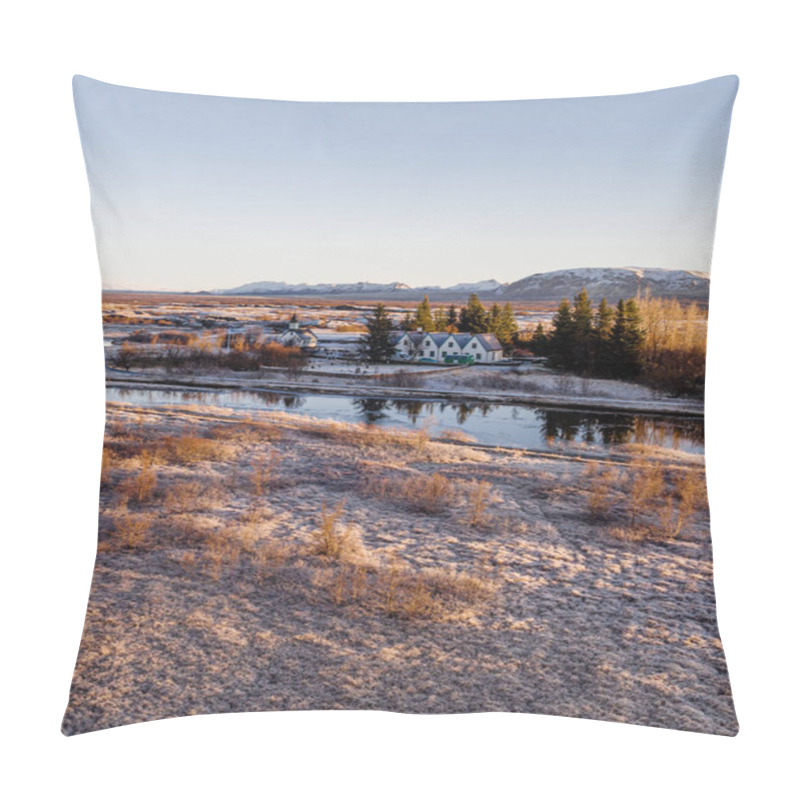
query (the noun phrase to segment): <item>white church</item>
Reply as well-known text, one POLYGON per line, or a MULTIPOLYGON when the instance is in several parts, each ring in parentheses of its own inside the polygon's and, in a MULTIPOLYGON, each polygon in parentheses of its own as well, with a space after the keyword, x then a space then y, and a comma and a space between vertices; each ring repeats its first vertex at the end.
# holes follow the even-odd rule
POLYGON ((301 328, 296 315, 297 314, 293 314, 285 331, 276 337, 276 341, 285 346, 299 347, 305 349, 313 349, 317 347, 318 340, 315 334, 311 330, 301 328))
POLYGON ((503 360, 503 348, 493 333, 480 334, 415 331, 402 333, 395 342, 395 352, 399 358, 416 361, 433 361, 443 363, 471 362, 476 363, 491 363, 503 360))

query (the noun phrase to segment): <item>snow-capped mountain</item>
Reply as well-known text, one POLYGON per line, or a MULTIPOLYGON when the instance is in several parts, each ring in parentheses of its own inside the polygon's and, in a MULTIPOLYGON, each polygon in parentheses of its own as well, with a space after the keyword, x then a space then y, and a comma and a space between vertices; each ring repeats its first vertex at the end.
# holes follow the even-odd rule
POLYGON ((246 284, 232 289, 222 290, 216 293, 222 294, 243 295, 263 295, 285 294, 294 295, 317 294, 321 295, 338 294, 378 294, 408 290, 412 287, 399 283, 384 284, 365 282, 342 284, 305 284, 291 284, 275 281, 262 281, 246 284))
POLYGON ((274 281, 254 282, 216 293, 230 295, 366 297, 372 299, 421 299, 426 293, 433 300, 464 300, 473 292, 485 299, 498 300, 557 300, 574 297, 584 286, 592 299, 597 300, 605 296, 609 303, 649 292, 652 296, 707 301, 709 290, 709 274, 695 271, 648 268, 621 267, 617 268, 579 268, 537 273, 509 284, 503 284, 493 279, 475 282, 461 283, 447 287, 433 286, 414 287, 398 282, 384 284, 367 282, 349 283, 292 284, 274 281))
POLYGON ((622 267, 618 268, 584 268, 560 270, 532 275, 505 286, 502 294, 503 298, 511 300, 559 300, 563 298, 572 298, 584 285, 591 298, 599 300, 603 296, 611 302, 649 292, 652 296, 707 301, 709 292, 709 274, 701 272, 647 268, 622 267))

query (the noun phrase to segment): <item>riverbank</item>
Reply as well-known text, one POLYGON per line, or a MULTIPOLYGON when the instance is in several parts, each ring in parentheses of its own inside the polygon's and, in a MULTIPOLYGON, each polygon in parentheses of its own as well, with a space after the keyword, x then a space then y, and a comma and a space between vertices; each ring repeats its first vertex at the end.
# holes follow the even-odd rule
POLYGON ((110 385, 123 386, 146 385, 166 388, 233 389, 257 392, 311 392, 321 394, 347 394, 354 397, 384 397, 388 399, 433 400, 522 405, 592 410, 702 417, 705 409, 702 402, 683 398, 663 398, 645 387, 618 381, 580 379, 534 370, 522 375, 504 375, 495 368, 446 368, 447 376, 441 375, 438 370, 428 370, 423 374, 401 371, 388 374, 383 380, 346 372, 336 379, 329 374, 317 376, 312 370, 290 378, 275 371, 263 372, 256 377, 240 377, 228 374, 179 375, 162 370, 121 370, 108 368, 106 381, 110 385), (424 382, 423 386, 401 385, 408 375, 412 376, 407 382, 424 382), (491 388, 493 384, 503 384, 501 389, 491 388))

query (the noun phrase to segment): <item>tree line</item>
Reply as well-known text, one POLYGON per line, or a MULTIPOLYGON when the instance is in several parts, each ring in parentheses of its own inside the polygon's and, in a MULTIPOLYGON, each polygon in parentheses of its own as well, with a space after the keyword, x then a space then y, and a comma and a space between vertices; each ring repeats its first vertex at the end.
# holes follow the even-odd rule
POLYGON ((705 366, 706 316, 696 305, 682 306, 678 301, 645 297, 621 299, 614 308, 603 298, 595 309, 584 287, 573 299, 572 305, 566 298, 560 304, 547 331, 540 322, 530 339, 529 346, 537 355, 546 356, 548 365, 554 368, 587 376, 639 380, 677 394, 701 394, 704 386, 705 366))
MULTIPOLYGON (((501 307, 495 302, 487 311, 476 294, 471 294, 465 306, 458 308, 454 305, 433 309, 426 294, 414 312, 408 310, 398 326, 400 331, 414 331, 460 333, 493 333, 507 353, 512 349, 519 337, 519 328, 511 304, 507 303, 501 307)), ((391 318, 383 304, 378 304, 366 324, 367 332, 360 342, 360 355, 368 361, 379 362, 388 360, 394 356, 394 346, 393 335, 395 331, 391 318)))
POLYGON ((458 308, 453 304, 432 309, 426 294, 414 313, 408 310, 400 325, 401 329, 407 331, 421 330, 427 332, 470 333, 474 334, 491 333, 495 335, 503 347, 508 350, 515 344, 519 334, 519 328, 511 303, 507 302, 502 306, 494 302, 488 310, 484 307, 477 294, 471 294, 465 306, 458 308))

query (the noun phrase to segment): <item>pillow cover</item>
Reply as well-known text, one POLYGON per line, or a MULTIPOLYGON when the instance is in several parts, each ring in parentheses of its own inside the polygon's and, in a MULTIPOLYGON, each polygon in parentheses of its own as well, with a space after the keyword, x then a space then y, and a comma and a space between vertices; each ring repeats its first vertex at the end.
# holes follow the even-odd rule
POLYGON ((716 618, 703 449, 703 391, 710 260, 724 155, 738 78, 728 76, 688 86, 633 95, 554 100, 441 103, 325 103, 252 100, 143 91, 75 77, 74 92, 101 267, 108 403, 102 468, 97 562, 63 729, 67 735, 178 715, 283 709, 374 709, 426 713, 501 711, 564 715, 729 735, 738 730, 716 618))

